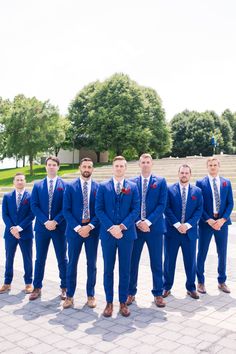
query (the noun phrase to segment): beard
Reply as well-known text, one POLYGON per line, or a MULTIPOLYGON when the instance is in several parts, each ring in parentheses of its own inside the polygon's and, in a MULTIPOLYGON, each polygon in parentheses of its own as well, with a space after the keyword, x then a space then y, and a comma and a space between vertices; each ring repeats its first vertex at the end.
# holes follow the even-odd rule
POLYGON ((85 171, 80 174, 85 178, 89 178, 90 177, 92 173, 88 171, 85 171))

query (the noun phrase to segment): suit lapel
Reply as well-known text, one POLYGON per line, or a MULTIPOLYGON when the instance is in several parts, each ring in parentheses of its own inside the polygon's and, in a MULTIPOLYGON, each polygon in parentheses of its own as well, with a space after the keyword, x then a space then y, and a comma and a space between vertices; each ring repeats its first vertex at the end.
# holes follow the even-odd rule
POLYGON ((213 198, 212 189, 210 183, 209 177, 206 178, 206 183, 208 191, 209 191, 209 195, 211 198, 211 199, 213 203, 213 198))
POLYGON ((15 189, 12 193, 11 198, 11 200, 12 208, 15 215, 17 212, 16 197, 16 193, 15 189))

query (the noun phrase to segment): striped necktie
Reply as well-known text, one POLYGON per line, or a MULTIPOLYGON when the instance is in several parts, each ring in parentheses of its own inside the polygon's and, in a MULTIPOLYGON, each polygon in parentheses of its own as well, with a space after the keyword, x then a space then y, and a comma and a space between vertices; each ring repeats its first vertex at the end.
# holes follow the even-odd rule
POLYGON ((181 223, 184 223, 185 221, 186 204, 186 187, 183 187, 182 190, 182 197, 181 195, 182 203, 182 210, 181 219, 181 223))
POLYGON ((116 192, 118 196, 121 192, 121 184, 119 181, 116 186, 116 192))
POLYGON ((142 193, 141 210, 141 220, 145 220, 146 218, 146 198, 148 183, 148 179, 146 178, 144 178, 143 183, 142 193))
POLYGON ((216 182, 216 178, 213 178, 213 186, 214 196, 216 207, 216 213, 219 213, 220 205, 220 197, 216 182))
POLYGON ((17 212, 19 209, 21 201, 21 197, 22 197, 21 193, 18 193, 17 198, 16 204, 17 206, 17 212))

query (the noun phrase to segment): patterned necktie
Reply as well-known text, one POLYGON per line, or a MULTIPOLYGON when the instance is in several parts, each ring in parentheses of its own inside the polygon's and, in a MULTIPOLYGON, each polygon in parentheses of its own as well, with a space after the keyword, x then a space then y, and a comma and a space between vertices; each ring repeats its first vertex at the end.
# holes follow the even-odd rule
POLYGON ((18 211, 20 206, 21 200, 21 193, 18 193, 16 204, 17 204, 17 211, 18 211))
POLYGON ((121 192, 121 184, 119 181, 116 186, 116 192, 118 196, 121 192))
POLYGON ((144 220, 146 219, 146 196, 148 184, 148 179, 146 178, 144 178, 143 183, 142 194, 141 211, 141 219, 144 220))
POLYGON ((183 187, 182 190, 182 197, 181 195, 182 203, 182 210, 181 219, 181 223, 184 223, 185 221, 186 204, 186 187, 183 187))
POLYGON ((216 182, 216 178, 213 178, 213 184, 214 196, 216 207, 216 212, 219 213, 220 205, 220 197, 216 182))
POLYGON ((53 181, 52 178, 49 182, 49 192, 48 190, 49 198, 49 221, 51 218, 51 210, 52 206, 53 192, 53 181))
POLYGON ((83 184, 83 218, 85 219, 89 219, 89 213, 88 196, 88 183, 86 180, 83 184))

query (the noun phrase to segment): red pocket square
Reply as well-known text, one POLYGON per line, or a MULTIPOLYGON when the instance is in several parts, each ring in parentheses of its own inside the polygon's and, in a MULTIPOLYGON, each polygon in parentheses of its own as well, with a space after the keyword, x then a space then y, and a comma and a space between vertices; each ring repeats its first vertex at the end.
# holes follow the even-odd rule
POLYGON ((63 188, 62 187, 58 187, 57 190, 58 191, 63 191, 63 188))
POLYGON ((130 194, 130 190, 131 192, 130 188, 125 188, 123 187, 121 191, 122 193, 128 195, 126 194, 130 194))
POLYGON ((197 198, 197 197, 193 195, 191 198, 192 200, 196 200, 197 198))
POLYGON ((23 200, 22 204, 25 205, 29 203, 28 199, 24 199, 26 200, 23 200))
POLYGON ((225 180, 223 183, 223 187, 226 187, 227 186, 227 182, 225 180))
POLYGON ((150 185, 150 188, 155 189, 157 188, 157 183, 154 183, 150 185))

